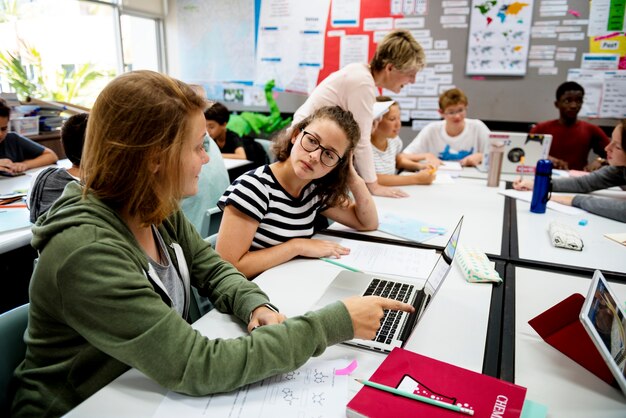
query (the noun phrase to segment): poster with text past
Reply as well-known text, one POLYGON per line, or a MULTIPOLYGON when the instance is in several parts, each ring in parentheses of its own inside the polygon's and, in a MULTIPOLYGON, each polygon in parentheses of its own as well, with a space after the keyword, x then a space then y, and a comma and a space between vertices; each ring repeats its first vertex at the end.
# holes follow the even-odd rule
POLYGON ((525 75, 529 44, 531 23, 534 0, 515 1, 511 0, 473 0, 470 15, 470 24, 468 38, 468 46, 466 68, 466 75, 485 75, 520 76, 525 75))

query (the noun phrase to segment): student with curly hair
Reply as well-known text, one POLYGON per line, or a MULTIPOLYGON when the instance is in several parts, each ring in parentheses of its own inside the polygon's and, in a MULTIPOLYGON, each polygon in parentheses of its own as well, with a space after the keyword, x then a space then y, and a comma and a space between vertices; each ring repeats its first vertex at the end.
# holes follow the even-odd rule
POLYGON ((334 242, 310 239, 315 231, 315 219, 318 214, 359 230, 374 230, 378 225, 376 207, 364 181, 356 172, 352 163, 352 153, 360 137, 360 130, 351 113, 336 106, 320 108, 294 126, 275 141, 274 150, 278 162, 260 167, 241 176, 227 189, 217 205, 224 211, 216 248, 222 257, 230 262, 249 278, 297 256, 314 257, 338 257, 350 251, 334 242))

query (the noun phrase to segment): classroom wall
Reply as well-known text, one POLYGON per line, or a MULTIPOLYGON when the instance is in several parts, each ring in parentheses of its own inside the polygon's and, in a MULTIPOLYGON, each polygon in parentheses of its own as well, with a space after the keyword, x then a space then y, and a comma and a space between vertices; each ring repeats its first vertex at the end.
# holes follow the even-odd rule
MULTIPOLYGON (((509 122, 517 122, 510 126, 510 130, 525 130, 531 123, 558 117, 558 112, 554 105, 556 87, 566 79, 568 68, 579 68, 582 53, 588 52, 589 44, 587 37, 580 41, 572 41, 553 39, 531 39, 530 45, 555 45, 559 47, 575 48, 575 59, 566 61, 556 60, 554 65, 559 73, 552 75, 540 75, 538 67, 529 67, 525 76, 506 77, 500 76, 470 77, 465 75, 465 64, 468 40, 468 28, 444 28, 439 20, 444 11, 440 1, 429 0, 426 18, 425 29, 429 29, 434 40, 446 40, 451 53, 451 64, 453 64, 453 84, 465 91, 470 99, 468 117, 481 119, 500 130, 506 129, 509 122)), ((180 64, 178 56, 178 46, 182 40, 177 37, 177 26, 176 11, 178 2, 189 3, 189 0, 168 0, 169 13, 166 22, 169 70, 173 77, 180 73, 180 64)), ((557 17, 542 17, 539 12, 542 0, 534 0, 533 27, 539 22, 558 21, 560 26, 567 26, 566 21, 588 20, 589 10, 588 0, 567 0, 568 9, 580 13, 580 18, 571 14, 557 17)), ((306 100, 306 95, 290 93, 278 93, 277 102, 282 112, 293 112, 306 100)), ((234 102, 227 105, 234 111, 242 110, 263 111, 267 109, 256 107, 246 107, 234 102)), ((590 119, 592 123, 608 128, 616 124, 614 119, 590 119)), ((414 136, 410 129, 404 126, 402 135, 405 139, 414 136)), ((362 0, 362 10, 367 7, 367 3, 381 0, 362 0)), ((581 31, 586 34, 587 25, 581 25, 581 31)), ((211 18, 207 15, 206 24, 211 25, 211 18)), ((224 33, 224 40, 228 40, 228 35, 224 33)))

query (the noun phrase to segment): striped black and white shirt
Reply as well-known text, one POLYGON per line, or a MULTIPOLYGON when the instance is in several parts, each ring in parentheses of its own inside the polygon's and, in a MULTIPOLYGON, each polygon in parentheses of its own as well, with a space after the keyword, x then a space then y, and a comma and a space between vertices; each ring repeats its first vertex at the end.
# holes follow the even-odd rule
POLYGON ((385 174, 392 175, 397 174, 396 163, 397 155, 401 153, 403 145, 402 140, 398 137, 393 138, 388 138, 387 149, 383 151, 372 145, 373 156, 375 168, 377 174, 385 174))
POLYGON ((226 205, 231 205, 246 215, 259 222, 251 247, 253 249, 268 248, 285 242, 294 238, 310 238, 314 233, 314 222, 317 214, 323 210, 319 189, 315 184, 311 183, 304 188, 300 196, 296 198, 287 193, 275 177, 268 165, 264 165, 242 175, 229 186, 218 202, 218 207, 223 211, 226 205))

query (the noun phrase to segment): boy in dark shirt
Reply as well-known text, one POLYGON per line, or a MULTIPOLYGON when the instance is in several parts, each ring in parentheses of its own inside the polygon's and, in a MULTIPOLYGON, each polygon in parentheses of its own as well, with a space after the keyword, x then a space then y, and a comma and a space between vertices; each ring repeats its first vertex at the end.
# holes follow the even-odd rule
POLYGON ((206 121, 207 131, 217 144, 224 158, 237 159, 247 159, 242 140, 236 133, 231 131, 226 128, 230 115, 229 109, 219 102, 215 102, 204 111, 206 121))
POLYGON ((8 132, 8 128, 11 110, 4 100, 0 99, 0 171, 7 173, 14 174, 20 173, 33 168, 53 164, 58 160, 57 156, 52 150, 18 134, 13 132, 8 132))

